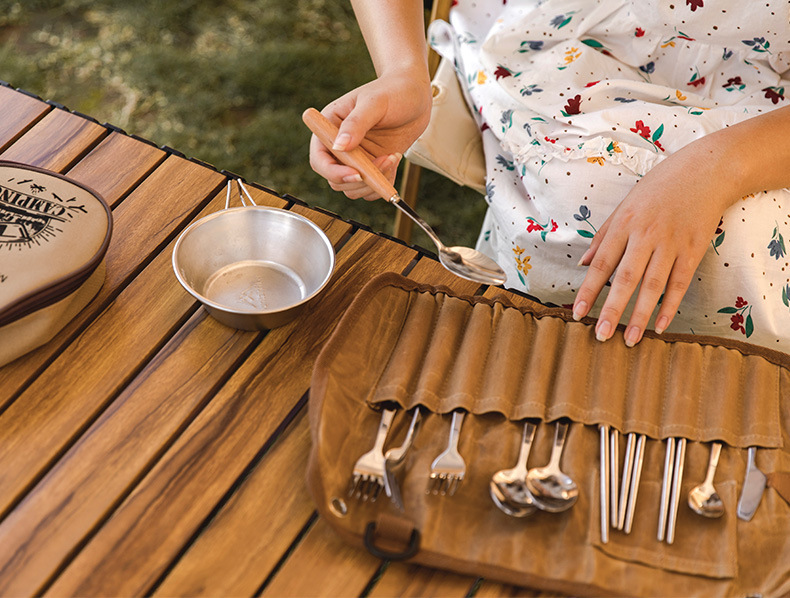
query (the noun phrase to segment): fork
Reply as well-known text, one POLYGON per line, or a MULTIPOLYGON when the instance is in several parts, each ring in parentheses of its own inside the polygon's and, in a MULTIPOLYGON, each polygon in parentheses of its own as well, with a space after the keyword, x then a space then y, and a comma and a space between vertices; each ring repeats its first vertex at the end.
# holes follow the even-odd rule
POLYGON ((454 495, 463 479, 466 471, 466 466, 464 461, 457 449, 461 426, 465 415, 464 411, 458 410, 453 412, 450 435, 447 448, 432 462, 428 487, 426 493, 445 495, 454 495))
POLYGON ((382 414, 373 448, 358 459, 353 468, 349 486, 349 496, 354 496, 364 501, 370 500, 372 502, 377 499, 385 483, 385 457, 383 453, 383 449, 387 434, 391 426, 395 413, 395 409, 385 409, 382 414))

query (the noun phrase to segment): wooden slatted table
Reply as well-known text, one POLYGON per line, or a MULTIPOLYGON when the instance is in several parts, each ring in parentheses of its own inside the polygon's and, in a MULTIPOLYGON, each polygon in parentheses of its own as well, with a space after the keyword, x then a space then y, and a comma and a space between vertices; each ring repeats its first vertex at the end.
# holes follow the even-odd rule
POLYGON ((355 293, 374 275, 388 270, 471 294, 485 289, 448 274, 430 255, 251 183, 249 187, 257 203, 289 209, 308 216, 326 231, 337 251, 337 267, 329 286, 306 313, 287 326, 266 332, 241 332, 219 324, 177 283, 171 268, 171 249, 179 233, 191 222, 224 206, 227 175, 209 166, 3 85, 0 90, 0 157, 58 171, 99 191, 113 208, 114 232, 107 258, 107 280, 97 297, 48 344, 0 369, 0 596, 254 596, 466 596, 539 595, 531 591, 408 564, 380 561, 364 551, 347 546, 318 518, 305 488, 305 467, 310 444, 306 407, 313 362, 355 293))

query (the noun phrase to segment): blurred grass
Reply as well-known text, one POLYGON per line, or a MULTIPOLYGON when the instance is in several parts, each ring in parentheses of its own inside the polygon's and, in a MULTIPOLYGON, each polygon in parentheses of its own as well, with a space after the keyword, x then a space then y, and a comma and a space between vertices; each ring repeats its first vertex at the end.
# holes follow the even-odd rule
MULTIPOLYGON (((282 193, 287 193, 383 232, 391 232, 395 209, 384 202, 352 201, 335 192, 308 167, 309 134, 299 118, 307 106, 322 107, 344 93, 375 76, 348 0, 181 0, 172 3, 159 0, 0 0, 0 80, 153 141, 230 171, 282 193)), ((419 211, 448 244, 474 244, 486 205, 480 195, 426 171, 421 180, 419 211)), ((417 231, 411 241, 433 250, 432 242, 417 231)))

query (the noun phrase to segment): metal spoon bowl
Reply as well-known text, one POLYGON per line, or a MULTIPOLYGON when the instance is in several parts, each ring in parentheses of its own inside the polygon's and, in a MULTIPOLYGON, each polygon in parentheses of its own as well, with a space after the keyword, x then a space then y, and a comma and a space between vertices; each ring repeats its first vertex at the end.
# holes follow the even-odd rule
POLYGON ((489 486, 489 490, 492 500, 498 508, 508 515, 519 518, 527 517, 537 510, 535 506, 523 506, 511 503, 507 499, 498 483, 492 478, 489 486))
POLYGON ((550 512, 561 512, 571 508, 578 498, 578 486, 572 478, 560 470, 559 463, 568 430, 568 422, 558 421, 556 425, 554 445, 548 466, 531 469, 527 474, 526 483, 527 489, 532 496, 533 502, 538 508, 550 512))
POLYGON ((331 149, 339 129, 314 108, 309 108, 302 114, 303 121, 322 143, 341 162, 356 169, 362 177, 363 181, 383 197, 402 211, 421 227, 436 245, 440 261, 448 270, 461 277, 480 283, 497 285, 506 282, 506 274, 494 261, 480 252, 468 247, 446 247, 433 230, 401 197, 381 171, 375 166, 371 155, 360 146, 348 152, 331 149))
POLYGON ((713 482, 722 447, 721 443, 715 442, 711 446, 711 450, 707 473, 705 480, 700 484, 696 486, 689 492, 688 499, 689 507, 695 512, 705 517, 712 518, 716 518, 721 517, 724 513, 724 505, 722 499, 716 491, 713 482))

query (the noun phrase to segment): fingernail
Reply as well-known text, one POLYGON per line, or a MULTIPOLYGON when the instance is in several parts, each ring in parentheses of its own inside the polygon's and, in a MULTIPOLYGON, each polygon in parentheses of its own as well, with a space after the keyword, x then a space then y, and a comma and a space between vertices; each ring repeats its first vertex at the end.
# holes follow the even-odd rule
POLYGON ((343 178, 343 182, 346 183, 357 183, 362 182, 362 177, 358 174, 354 174, 356 175, 350 175, 346 177, 343 178))
POLYGON ((626 330, 625 339, 625 343, 628 347, 632 347, 639 342, 641 336, 641 332, 639 328, 635 326, 631 326, 626 330))
POLYGON ((656 333, 661 334, 667 328, 668 324, 668 316, 661 316, 658 320, 656 324, 655 329, 656 333))
POLYGON ((584 256, 582 256, 577 264, 577 267, 580 267, 585 265, 584 262, 584 256))
POLYGON ((578 304, 574 305, 573 312, 573 318, 576 322, 580 320, 586 315, 588 307, 587 303, 584 301, 580 301, 578 304))
POLYGON ((342 133, 337 136, 334 142, 332 149, 342 151, 346 149, 351 140, 351 136, 346 133, 342 133))
POLYGON ((601 320, 596 327, 596 336, 597 340, 602 342, 607 340, 611 336, 612 328, 611 323, 607 320, 601 320))

